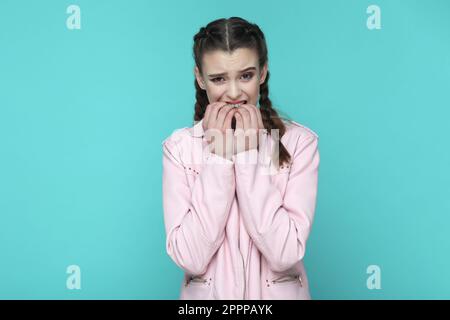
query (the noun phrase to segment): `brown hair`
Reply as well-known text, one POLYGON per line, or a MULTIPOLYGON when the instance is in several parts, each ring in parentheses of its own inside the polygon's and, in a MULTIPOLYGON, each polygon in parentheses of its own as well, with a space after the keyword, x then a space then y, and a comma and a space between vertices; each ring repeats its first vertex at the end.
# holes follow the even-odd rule
MULTIPOLYGON (((211 22, 205 27, 201 27, 199 31, 194 37, 193 54, 196 65, 202 74, 202 56, 207 52, 217 50, 222 50, 228 52, 232 52, 236 49, 241 48, 255 49, 258 53, 260 70, 268 60, 268 53, 264 34, 258 26, 243 19, 238 17, 232 17, 227 19, 223 18, 211 22)), ((273 107, 269 95, 268 80, 269 82, 269 71, 267 71, 267 75, 264 83, 260 85, 260 96, 259 100, 260 110, 264 126, 270 135, 271 129, 279 129, 279 164, 287 163, 291 161, 291 156, 281 142, 281 137, 285 134, 286 128, 278 113, 273 107)), ((201 89, 196 80, 194 80, 196 91, 196 97, 194 121, 200 121, 204 116, 209 101, 205 90, 201 89)))

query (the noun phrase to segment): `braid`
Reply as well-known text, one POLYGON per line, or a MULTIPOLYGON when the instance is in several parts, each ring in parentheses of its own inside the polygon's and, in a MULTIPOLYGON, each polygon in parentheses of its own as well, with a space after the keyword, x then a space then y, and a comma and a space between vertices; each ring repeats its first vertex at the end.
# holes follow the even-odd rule
MULTIPOLYGON (((194 83, 196 91, 196 101, 195 106, 194 121, 198 121, 202 120, 206 111, 206 108, 209 102, 206 91, 201 88, 198 84, 196 80, 194 80, 194 83)), ((194 59, 196 60, 196 64, 200 69, 201 66, 198 55, 195 55, 195 52, 200 51, 206 41, 212 36, 206 27, 201 27, 198 33, 194 37, 194 59)))
MULTIPOLYGON (((247 48, 256 50, 259 58, 258 63, 261 69, 267 63, 268 55, 265 37, 261 29, 255 24, 249 22, 239 17, 232 17, 227 19, 224 18, 213 21, 204 27, 201 27, 197 34, 194 35, 193 54, 196 66, 202 73, 202 58, 205 53, 216 50, 221 50, 227 52, 232 52, 238 48, 247 48)), ((260 86, 260 95, 259 100, 260 110, 264 126, 270 135, 272 129, 279 129, 279 164, 282 165, 291 161, 291 156, 287 150, 281 142, 281 138, 286 133, 286 128, 278 113, 272 105, 269 95, 268 80, 269 82, 269 72, 267 72, 266 80, 260 86)), ((198 121, 202 120, 206 111, 209 101, 206 90, 201 89, 197 81, 198 80, 194 80, 196 95, 194 121, 198 121)))
POLYGON ((196 99, 195 108, 194 121, 198 121, 202 120, 206 111, 206 108, 209 102, 207 95, 205 90, 201 89, 196 80, 194 80, 195 84, 196 92, 196 99))
POLYGON ((291 162, 291 157, 288 151, 281 142, 281 137, 286 133, 286 128, 283 122, 279 116, 276 110, 272 107, 272 103, 269 97, 269 93, 268 82, 270 75, 268 70, 267 75, 265 81, 260 87, 260 96, 259 100, 260 110, 263 122, 265 129, 267 128, 269 135, 272 129, 279 129, 279 161, 280 165, 291 162))

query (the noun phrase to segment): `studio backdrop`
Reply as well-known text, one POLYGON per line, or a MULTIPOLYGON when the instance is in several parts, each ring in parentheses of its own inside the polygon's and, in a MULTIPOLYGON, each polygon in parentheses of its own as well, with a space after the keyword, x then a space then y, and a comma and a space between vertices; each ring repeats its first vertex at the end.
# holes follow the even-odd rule
POLYGON ((274 106, 292 119, 314 130, 319 136, 321 157, 316 215, 304 258, 313 299, 450 299, 450 167, 450 2, 445 0, 423 1, 414 0, 264 1, 259 0, 237 1, 126 1, 114 0, 44 1, 1 0, 0 9, 0 299, 177 299, 183 273, 166 254, 162 201, 162 141, 176 129, 193 125, 195 96, 192 49, 193 36, 204 24, 219 18, 237 16, 258 24, 265 34, 269 52, 270 94, 274 106))

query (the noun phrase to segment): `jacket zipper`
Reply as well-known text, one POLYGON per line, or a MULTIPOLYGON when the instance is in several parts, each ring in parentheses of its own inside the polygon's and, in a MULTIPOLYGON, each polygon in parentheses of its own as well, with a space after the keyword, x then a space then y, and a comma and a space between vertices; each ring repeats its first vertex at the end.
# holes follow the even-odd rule
POLYGON ((273 284, 290 282, 294 282, 299 281, 301 287, 302 286, 303 288, 303 283, 301 275, 287 275, 289 276, 284 276, 280 278, 272 280, 272 282, 273 284))
POLYGON ((206 283, 207 281, 208 280, 200 277, 195 277, 191 276, 188 280, 186 284, 187 285, 192 282, 193 283, 206 283))

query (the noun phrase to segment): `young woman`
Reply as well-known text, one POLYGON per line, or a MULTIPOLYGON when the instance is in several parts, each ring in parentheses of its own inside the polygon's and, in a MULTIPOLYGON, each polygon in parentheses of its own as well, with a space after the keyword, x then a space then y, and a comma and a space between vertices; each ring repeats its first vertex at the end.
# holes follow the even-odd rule
POLYGON ((175 130, 163 143, 163 203, 165 227, 167 236, 166 249, 168 254, 185 273, 181 289, 180 299, 310 299, 309 286, 303 259, 315 212, 319 163, 318 137, 312 130, 295 122, 280 118, 269 98, 268 82, 269 78, 267 49, 264 35, 258 26, 238 17, 212 21, 194 36, 195 82, 196 92, 195 125, 175 130))

